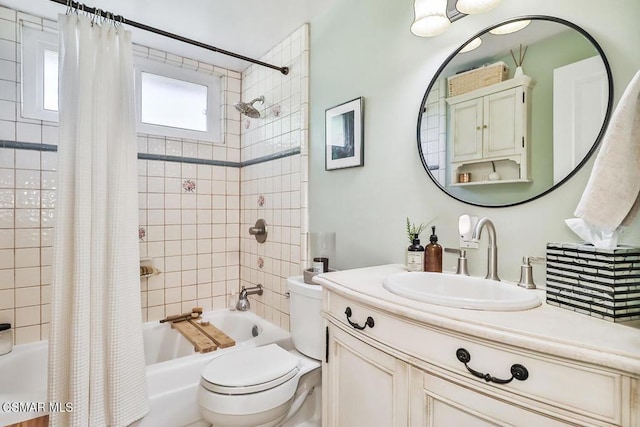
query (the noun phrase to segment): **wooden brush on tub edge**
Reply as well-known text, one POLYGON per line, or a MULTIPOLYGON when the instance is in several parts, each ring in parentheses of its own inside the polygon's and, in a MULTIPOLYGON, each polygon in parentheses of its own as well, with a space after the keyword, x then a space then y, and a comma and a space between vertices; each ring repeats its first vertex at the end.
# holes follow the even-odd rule
POLYGON ((183 313, 183 314, 167 316, 166 318, 159 321, 161 323, 170 322, 181 321, 189 319, 195 319, 199 318, 203 311, 202 307, 194 307, 190 313, 183 313))

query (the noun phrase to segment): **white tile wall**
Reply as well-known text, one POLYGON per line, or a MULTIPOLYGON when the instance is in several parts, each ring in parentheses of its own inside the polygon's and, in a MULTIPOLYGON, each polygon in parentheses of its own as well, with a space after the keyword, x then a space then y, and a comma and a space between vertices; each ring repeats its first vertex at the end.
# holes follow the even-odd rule
POLYGON ((441 185, 446 185, 447 166, 446 155, 446 102, 447 90, 446 79, 442 77, 434 86, 431 91, 427 100, 426 112, 423 116, 420 129, 423 152, 429 165, 438 165, 439 169, 431 171, 441 185))
MULTIPOLYGON (((164 274, 141 280, 142 311, 144 320, 155 320, 168 315, 190 310, 195 304, 208 309, 226 306, 226 294, 237 291, 239 283, 240 175, 238 168, 145 160, 139 160, 140 226, 146 230, 140 244, 141 254, 152 258, 164 274), (196 185, 194 191, 186 191, 183 186, 188 179, 196 185)), ((0 322, 11 322, 15 328, 15 343, 23 343, 47 338, 49 329, 51 260, 56 184, 57 153, 15 149, 0 148, 0 322)), ((52 27, 55 23, 0 7, 0 140, 58 145, 57 124, 22 118, 20 114, 20 44, 18 38, 19 19, 24 19, 39 25, 52 27)), ((138 136, 139 152, 240 162, 240 119, 232 105, 240 99, 241 75, 237 72, 140 46, 135 46, 136 54, 181 64, 204 73, 222 75, 229 90, 223 92, 225 144, 213 146, 209 143, 142 134, 138 136)))
POLYGON ((308 94, 308 56, 309 52, 308 25, 304 25, 275 47, 261 59, 266 62, 290 66, 290 73, 286 76, 277 71, 255 66, 249 67, 243 75, 242 99, 247 102, 261 95, 265 96, 265 105, 255 104, 263 115, 258 119, 249 119, 242 115, 242 160, 246 161, 295 149, 301 150, 299 154, 242 168, 240 209, 241 217, 240 253, 241 257, 241 285, 248 287, 263 284, 265 291, 264 295, 252 297, 252 307, 257 314, 285 329, 289 328, 289 300, 285 298, 287 277, 301 275, 303 269, 308 263, 306 239, 308 232, 307 178, 308 94), (270 227, 267 243, 259 244, 246 230, 262 217, 270 227))
MULTIPOLYGON (((223 95, 225 145, 213 145, 197 141, 142 134, 138 136, 139 152, 145 153, 239 162, 300 148, 300 154, 243 168, 143 160, 139 160, 139 222, 145 234, 140 243, 141 255, 151 257, 164 274, 141 280, 142 311, 144 320, 155 320, 170 314, 187 311, 196 304, 206 309, 226 307, 229 293, 237 292, 239 283, 246 286, 262 283, 267 291, 255 301, 254 311, 269 320, 288 329, 289 323, 286 277, 299 274, 308 262, 306 239, 307 234, 308 36, 308 27, 304 25, 263 57, 264 61, 289 65, 292 70, 288 76, 257 66, 249 67, 242 77, 236 72, 135 45, 135 54, 184 65, 208 73, 225 75, 227 90, 223 95), (240 100, 241 87, 243 101, 265 94, 262 119, 242 119, 231 105, 240 100), (259 246, 242 232, 258 218, 263 217, 272 225, 268 244, 259 246), (188 180, 195 184, 193 191, 187 191, 184 186, 188 180), (258 206, 260 195, 265 202, 258 206)), ((16 344, 48 337, 52 241, 56 187, 57 153, 0 148, 0 322, 14 323, 16 344)), ((0 7, 0 87, 4 95, 0 97, 0 139, 58 145, 57 126, 53 123, 24 119, 20 116, 18 19, 25 19, 47 27, 55 24, 0 7)))

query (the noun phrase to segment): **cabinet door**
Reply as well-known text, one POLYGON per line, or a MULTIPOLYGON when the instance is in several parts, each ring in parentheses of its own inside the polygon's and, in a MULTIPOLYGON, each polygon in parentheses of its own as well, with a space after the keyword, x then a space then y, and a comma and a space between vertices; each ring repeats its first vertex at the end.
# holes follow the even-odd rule
POLYGON ((361 426, 376 427, 392 427, 407 426, 408 414, 408 365, 385 353, 363 342, 332 324, 329 324, 328 359, 323 368, 323 425, 331 427, 361 426))
POLYGON ((450 105, 450 126, 451 162, 465 161, 479 159, 483 157, 482 147, 483 129, 482 131, 483 113, 483 103, 482 98, 478 98, 456 104, 450 105))
POLYGON ((544 427, 577 426, 580 424, 567 424, 556 418, 549 417, 506 401, 503 396, 493 396, 489 387, 479 388, 463 382, 458 383, 442 376, 425 372, 412 367, 411 371, 410 414, 410 426, 415 427, 433 427, 470 426, 477 427, 500 426, 521 426, 544 427))
POLYGON ((483 128, 484 132, 483 157, 487 158, 511 155, 519 153, 522 145, 522 95, 518 96, 518 93, 522 94, 522 89, 515 88, 499 92, 484 97, 484 121, 483 128))

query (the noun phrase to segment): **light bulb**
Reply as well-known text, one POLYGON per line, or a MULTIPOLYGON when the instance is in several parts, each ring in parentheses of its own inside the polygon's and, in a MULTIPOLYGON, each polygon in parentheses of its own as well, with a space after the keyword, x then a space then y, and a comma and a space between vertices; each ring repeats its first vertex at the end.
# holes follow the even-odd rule
POLYGON ((482 44, 482 40, 479 36, 470 42, 462 49, 461 49, 459 53, 466 53, 476 49, 477 48, 482 44))
POLYGON ((522 21, 517 21, 510 23, 502 25, 489 31, 491 34, 498 35, 503 35, 513 33, 519 31, 523 29, 530 24, 531 20, 520 20, 522 21))
POLYGON ((460 12, 466 14, 477 14, 486 12, 494 8, 499 4, 501 0, 458 0, 456 4, 456 9, 460 12))
POLYGON ((415 0, 414 5, 415 19, 411 26, 411 31, 414 35, 422 37, 429 37, 438 35, 444 32, 448 29, 450 22, 446 12, 447 4, 447 0, 415 0))

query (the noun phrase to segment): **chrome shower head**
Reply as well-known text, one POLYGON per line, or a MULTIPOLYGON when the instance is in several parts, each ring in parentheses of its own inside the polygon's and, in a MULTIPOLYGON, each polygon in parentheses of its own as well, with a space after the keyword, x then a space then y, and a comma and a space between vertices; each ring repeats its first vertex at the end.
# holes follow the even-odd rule
POLYGON ((241 101, 235 104, 234 105, 237 110, 241 113, 251 118, 260 118, 260 113, 253 105, 254 103, 260 101, 264 105, 264 95, 254 99, 248 103, 243 102, 241 101))

